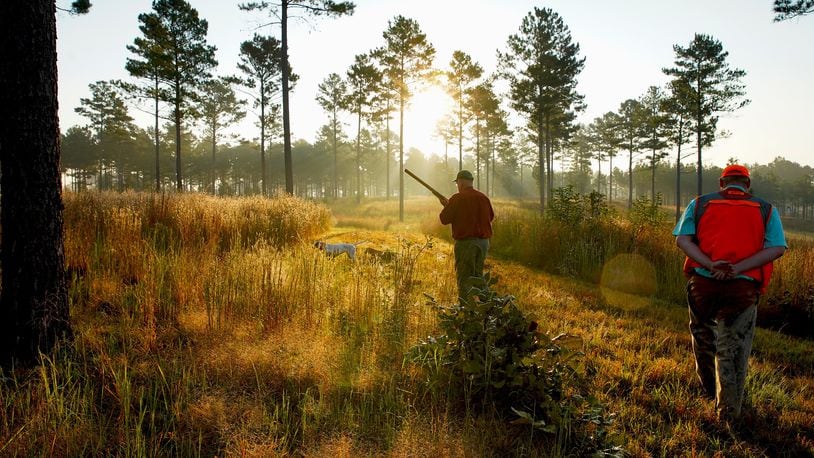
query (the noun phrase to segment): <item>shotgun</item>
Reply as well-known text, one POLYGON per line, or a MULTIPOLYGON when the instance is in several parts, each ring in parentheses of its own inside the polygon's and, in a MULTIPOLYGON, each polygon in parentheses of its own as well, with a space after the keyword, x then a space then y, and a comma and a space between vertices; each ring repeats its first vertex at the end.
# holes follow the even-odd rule
POLYGON ((442 194, 420 178, 413 173, 408 169, 404 168, 404 172, 413 178, 426 188, 438 198, 445 200, 448 198, 442 194))

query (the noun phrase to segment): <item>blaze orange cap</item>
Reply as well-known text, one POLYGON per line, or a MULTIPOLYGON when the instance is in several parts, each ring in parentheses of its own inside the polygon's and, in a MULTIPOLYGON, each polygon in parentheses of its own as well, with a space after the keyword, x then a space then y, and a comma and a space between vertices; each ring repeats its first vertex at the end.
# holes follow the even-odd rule
POLYGON ((724 169, 722 173, 721 178, 725 177, 740 176, 748 178, 751 177, 747 168, 741 165, 734 164, 728 166, 724 169))

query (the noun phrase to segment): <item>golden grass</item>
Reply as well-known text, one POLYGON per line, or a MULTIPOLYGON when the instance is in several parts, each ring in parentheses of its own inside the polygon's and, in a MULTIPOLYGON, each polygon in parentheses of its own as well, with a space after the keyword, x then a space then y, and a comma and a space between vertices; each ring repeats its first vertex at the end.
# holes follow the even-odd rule
MULTIPOLYGON (((66 206, 68 266, 74 266, 71 294, 75 342, 56 353, 35 371, 10 373, 0 387, 0 455, 21 456, 35 455, 448 456, 536 456, 581 455, 559 442, 489 416, 465 411, 439 387, 426 386, 419 370, 403 362, 402 354, 421 337, 437 332, 435 319, 422 294, 432 295, 442 303, 452 302, 455 286, 450 244, 416 232, 421 227, 441 236, 447 230, 436 223, 438 204, 428 199, 407 202, 407 224, 387 223, 398 202, 367 202, 360 212, 351 206, 335 209, 337 221, 357 221, 353 226, 330 227, 325 207, 298 201, 233 200, 190 195, 161 198, 135 194, 68 195, 66 206), (358 247, 393 251, 392 260, 327 258, 304 242, 316 238, 339 242, 364 242, 358 247)), ((652 287, 650 265, 636 256, 608 268, 602 286, 529 268, 506 257, 487 260, 500 292, 511 293, 547 334, 569 333, 582 338, 593 394, 618 416, 610 431, 632 456, 794 456, 814 453, 814 343, 759 328, 748 383, 745 428, 732 431, 716 422, 713 404, 701 399, 694 380, 685 306, 631 293, 652 287), (624 281, 628 272, 644 278, 633 285, 624 281)))

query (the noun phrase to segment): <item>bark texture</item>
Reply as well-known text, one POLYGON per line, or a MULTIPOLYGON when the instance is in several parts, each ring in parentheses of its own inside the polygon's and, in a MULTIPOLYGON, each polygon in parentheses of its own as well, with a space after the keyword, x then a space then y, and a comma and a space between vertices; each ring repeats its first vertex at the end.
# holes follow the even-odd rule
POLYGON ((59 163, 60 154, 57 103, 56 21, 54 0, 0 1, 0 107, 0 167, 2 174, 0 181, 1 235, 2 292, 0 298, 0 365, 36 363, 39 352, 49 352, 61 337, 70 335, 69 314, 64 266, 63 235, 63 209, 59 163))

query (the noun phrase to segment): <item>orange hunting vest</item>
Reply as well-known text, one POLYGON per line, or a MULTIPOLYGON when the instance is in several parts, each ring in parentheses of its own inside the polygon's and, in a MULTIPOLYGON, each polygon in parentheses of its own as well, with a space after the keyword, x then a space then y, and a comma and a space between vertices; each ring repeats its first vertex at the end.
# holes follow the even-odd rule
MULTIPOLYGON (((770 204, 737 188, 728 188, 722 191, 704 195, 696 199, 695 212, 696 233, 695 240, 702 252, 714 261, 723 259, 730 260, 733 264, 751 256, 763 249, 765 230, 772 208, 770 204)), ((765 292, 771 276, 773 264, 768 263, 762 266, 742 273, 760 283, 761 292, 765 292)), ((687 256, 684 265, 684 272, 689 275, 698 267, 703 267, 687 256)))

